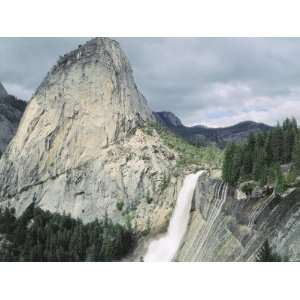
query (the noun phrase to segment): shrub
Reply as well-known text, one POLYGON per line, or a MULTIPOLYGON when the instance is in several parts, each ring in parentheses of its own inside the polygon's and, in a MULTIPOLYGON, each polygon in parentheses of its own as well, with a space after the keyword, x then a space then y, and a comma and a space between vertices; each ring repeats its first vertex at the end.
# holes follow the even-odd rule
POLYGON ((117 201, 116 206, 119 211, 122 211, 124 206, 124 202, 120 200, 121 201, 117 201))
POLYGON ((160 182, 159 188, 162 193, 168 186, 170 181, 170 176, 165 174, 164 174, 160 182))
POLYGON ((293 167, 291 168, 290 168, 286 176, 286 184, 289 186, 293 185, 295 183, 297 176, 296 171, 293 167))
POLYGON ((247 196, 251 195, 251 194, 254 189, 256 185, 255 182, 251 181, 247 182, 246 182, 242 184, 241 185, 241 191, 247 195, 247 196))
POLYGON ((151 204, 153 202, 153 198, 151 197, 149 193, 147 193, 146 200, 147 204, 151 204))

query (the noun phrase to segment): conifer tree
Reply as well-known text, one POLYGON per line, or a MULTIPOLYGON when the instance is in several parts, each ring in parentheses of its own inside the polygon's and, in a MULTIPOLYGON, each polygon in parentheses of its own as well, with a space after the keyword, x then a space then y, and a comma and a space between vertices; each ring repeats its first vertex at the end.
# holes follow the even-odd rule
POLYGON ((277 163, 274 168, 275 174, 275 192, 278 193, 282 193, 285 189, 285 182, 284 178, 280 165, 277 163))
POLYGON ((222 171, 223 176, 223 180, 228 183, 233 185, 235 184, 235 180, 234 171, 235 173, 234 167, 234 163, 236 164, 235 154, 236 150, 236 145, 232 143, 228 144, 225 150, 225 155, 223 167, 223 173, 222 171))
POLYGON ((293 148, 295 141, 295 140, 297 133, 297 123, 295 119, 291 119, 287 118, 284 122, 282 127, 283 131, 283 135, 282 150, 283 151, 282 156, 282 163, 287 163, 291 161, 292 157, 293 148))
POLYGON ((300 173, 300 138, 297 138, 297 139, 294 146, 293 153, 293 162, 295 171, 298 176, 300 173))
POLYGON ((263 145, 258 145, 260 146, 256 146, 255 153, 255 157, 253 165, 253 174, 254 178, 256 181, 260 181, 262 178, 264 174, 262 173, 265 171, 266 157, 266 156, 263 145))
POLYGON ((267 166, 270 166, 272 164, 273 160, 273 156, 271 140, 271 133, 268 133, 265 139, 264 147, 265 157, 265 162, 267 166))
POLYGON ((282 130, 279 124, 277 124, 276 128, 271 131, 271 141, 272 153, 272 157, 275 162, 281 162, 282 154, 282 130))

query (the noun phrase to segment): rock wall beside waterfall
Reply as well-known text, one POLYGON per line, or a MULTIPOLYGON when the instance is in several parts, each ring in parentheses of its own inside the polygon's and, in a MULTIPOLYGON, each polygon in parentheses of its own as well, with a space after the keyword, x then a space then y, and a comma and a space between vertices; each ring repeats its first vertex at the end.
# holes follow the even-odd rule
POLYGON ((265 241, 268 240, 272 248, 282 257, 294 261, 300 261, 300 190, 297 188, 289 189, 282 197, 278 196, 270 195, 257 199, 248 199, 244 197, 238 197, 238 192, 234 189, 229 187, 220 180, 211 178, 207 176, 202 176, 199 180, 194 196, 190 223, 181 248, 178 253, 176 260, 181 261, 254 261, 257 253, 265 241))
POLYGON ((179 192, 175 207, 171 217, 167 231, 163 236, 158 239, 154 239, 150 244, 147 252, 143 260, 147 262, 156 261, 172 261, 175 257, 182 240, 184 236, 188 225, 194 192, 195 187, 198 179, 205 171, 201 170, 195 174, 191 174, 187 175, 179 192))

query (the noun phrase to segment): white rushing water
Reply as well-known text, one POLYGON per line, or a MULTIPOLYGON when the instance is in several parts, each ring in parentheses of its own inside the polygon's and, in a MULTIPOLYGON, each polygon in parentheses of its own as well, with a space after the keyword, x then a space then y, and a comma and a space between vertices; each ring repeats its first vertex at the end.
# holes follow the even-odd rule
POLYGON ((196 185, 198 178, 204 171, 200 171, 197 173, 188 175, 185 179, 182 187, 179 193, 174 211, 170 221, 169 226, 167 232, 164 236, 159 239, 151 241, 146 254, 143 260, 147 262, 156 261, 161 261, 161 262, 173 260, 181 243, 187 228, 190 216, 190 213, 193 195, 196 185))

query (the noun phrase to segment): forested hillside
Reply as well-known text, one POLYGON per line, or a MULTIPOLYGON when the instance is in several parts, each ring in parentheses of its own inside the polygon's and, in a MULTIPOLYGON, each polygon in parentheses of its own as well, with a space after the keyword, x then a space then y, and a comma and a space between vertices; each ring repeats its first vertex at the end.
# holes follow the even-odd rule
POLYGON ((126 228, 118 224, 114 224, 106 217, 101 221, 97 220, 91 223, 83 224, 81 220, 77 220, 65 215, 53 214, 47 211, 44 211, 31 205, 23 214, 20 218, 16 218, 13 209, 0 210, 0 261, 32 261, 45 262, 88 261, 112 261, 119 260, 129 252, 133 245, 134 238, 130 226, 126 228))
POLYGON ((276 187, 278 191, 282 191, 288 183, 294 181, 296 176, 300 173, 300 135, 296 119, 287 119, 281 124, 277 124, 277 126, 271 130, 263 133, 251 134, 246 141, 238 144, 232 143, 226 146, 223 165, 223 180, 233 185, 235 185, 243 181, 254 180, 258 182, 262 185, 269 183, 276 183, 276 187), (280 166, 288 163, 293 163, 288 168, 288 172, 284 175, 280 166))

